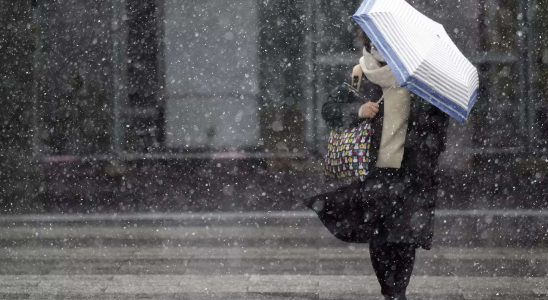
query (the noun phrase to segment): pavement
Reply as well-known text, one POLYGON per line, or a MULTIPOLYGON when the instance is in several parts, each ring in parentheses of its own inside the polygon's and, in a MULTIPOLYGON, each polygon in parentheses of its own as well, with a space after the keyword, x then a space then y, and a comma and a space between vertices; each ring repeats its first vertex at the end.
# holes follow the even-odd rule
MULTIPOLYGON (((0 216, 0 299, 247 299, 381 299, 379 287, 370 264, 367 245, 343 243, 332 237, 312 213, 304 211, 289 212, 99 215, 40 215, 0 216)), ((544 214, 531 212, 463 211, 442 211, 437 214, 434 248, 429 251, 419 249, 413 278, 409 287, 409 299, 548 299, 548 248, 543 243, 526 246, 517 239, 501 236, 498 244, 492 233, 498 232, 483 223, 499 226, 494 220, 514 215, 546 221, 544 214), (472 222, 478 232, 458 233, 471 228, 467 218, 481 221, 483 225, 472 222), (473 242, 461 237, 477 237, 473 242)))

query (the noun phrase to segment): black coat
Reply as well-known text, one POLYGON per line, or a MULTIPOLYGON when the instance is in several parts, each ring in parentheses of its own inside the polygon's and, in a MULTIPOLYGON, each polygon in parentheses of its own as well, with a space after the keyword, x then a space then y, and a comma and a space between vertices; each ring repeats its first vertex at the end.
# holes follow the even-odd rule
MULTIPOLYGON (((418 97, 412 96, 410 114, 401 169, 389 169, 373 168, 365 182, 354 182, 330 192, 319 195, 307 200, 306 205, 315 211, 329 231, 341 240, 360 243, 369 242, 371 238, 379 238, 389 242, 398 242, 413 243, 426 249, 430 248, 432 243, 436 188, 436 176, 439 155, 445 150, 446 133, 448 124, 447 115, 418 97)), ((332 92, 328 101, 322 106, 322 115, 329 127, 346 127, 355 125, 360 121, 357 116, 358 108, 363 104, 363 100, 350 95, 347 87, 341 86, 332 92)), ((381 88, 364 79, 361 86, 360 94, 371 100, 379 99, 382 93, 381 88)), ((372 123, 379 140, 382 127, 382 117, 383 111, 382 104, 379 114, 372 123)))

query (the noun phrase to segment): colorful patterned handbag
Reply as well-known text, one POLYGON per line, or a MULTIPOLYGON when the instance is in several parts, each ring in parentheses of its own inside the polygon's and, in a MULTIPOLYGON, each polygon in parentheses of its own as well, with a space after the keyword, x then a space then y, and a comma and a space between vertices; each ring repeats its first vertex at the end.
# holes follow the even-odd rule
MULTIPOLYGON (((354 127, 346 128, 338 128, 331 130, 328 141, 327 152, 324 164, 324 168, 326 176, 338 179, 357 178, 363 182, 371 170, 371 165, 375 163, 378 149, 373 149, 374 142, 373 138, 375 131, 370 120, 364 120, 354 127)), ((359 64, 352 69, 352 85, 346 84, 351 92, 360 97, 360 92, 359 92, 363 77, 363 73, 359 64)), ((382 97, 376 102, 381 104, 385 97, 382 97)))
POLYGON ((363 121, 357 127, 342 129, 335 129, 330 132, 328 142, 327 153, 324 166, 326 176, 339 179, 350 178, 357 178, 363 182, 370 171, 370 165, 373 161, 372 143, 372 139, 374 132, 372 128, 371 123, 367 121, 363 121))

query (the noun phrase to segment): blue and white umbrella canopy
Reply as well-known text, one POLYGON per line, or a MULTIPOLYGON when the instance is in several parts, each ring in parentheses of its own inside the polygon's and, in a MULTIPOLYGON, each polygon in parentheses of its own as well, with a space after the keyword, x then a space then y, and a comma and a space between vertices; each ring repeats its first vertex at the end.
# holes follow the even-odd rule
POLYGON ((449 37, 442 25, 430 19, 415 9, 404 0, 365 0, 352 18, 357 22, 386 60, 401 85, 420 97, 434 105, 461 123, 465 123, 472 108, 477 100, 479 83, 477 70, 460 51, 449 37))

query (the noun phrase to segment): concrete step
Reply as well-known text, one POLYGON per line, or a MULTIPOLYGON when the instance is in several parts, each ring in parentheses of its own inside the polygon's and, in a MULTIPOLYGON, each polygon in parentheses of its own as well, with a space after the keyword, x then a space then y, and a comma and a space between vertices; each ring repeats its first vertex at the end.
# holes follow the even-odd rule
MULTIPOLYGON (((379 299, 380 290, 375 276, 330 276, 276 275, 209 275, 205 276, 193 275, 70 275, 47 275, 43 276, 23 275, 18 277, 8 276, 0 276, 0 295, 7 299, 25 296, 28 299, 92 299, 127 299, 131 298, 148 299, 338 299, 379 299)), ((526 278, 504 277, 493 278, 477 277, 455 277, 417 276, 412 278, 409 288, 409 299, 440 299, 546 299, 548 295, 548 278, 526 278)))
MULTIPOLYGON (((5 216, 0 221, 0 299, 254 299, 381 299, 378 284, 372 271, 367 244, 350 244, 339 241, 328 232, 312 213, 305 212, 280 213, 194 214, 113 215, 5 216)), ((501 246, 475 246, 467 240, 460 240, 464 246, 457 246, 452 236, 470 226, 464 221, 458 223, 457 219, 472 220, 489 225, 489 230, 501 230, 493 227, 493 219, 504 220, 515 216, 495 213, 479 215, 471 212, 467 216, 446 211, 445 218, 436 223, 453 222, 460 230, 438 233, 432 251, 419 250, 413 278, 409 290, 411 299, 548 299, 548 247, 521 247, 519 243, 501 246)), ((544 214, 532 213, 516 216, 544 221, 544 214)))
MULTIPOLYGON (((38 274, 42 275, 55 274, 87 274, 91 275, 106 274, 193 274, 197 275, 214 274, 295 274, 318 275, 373 275, 367 246, 349 247, 317 248, 285 247, 280 248, 234 247, 125 247, 108 247, 102 246, 95 248, 5 248, 0 250, 0 274, 38 274)), ((539 277, 548 276, 548 250, 539 249, 481 248, 436 248, 430 251, 418 251, 414 275, 445 276, 494 276, 539 277)))
MULTIPOLYGON (((312 211, 289 211, 285 212, 200 213, 166 214, 146 214, 42 215, 0 216, 0 246, 44 244, 88 246, 102 241, 124 245, 135 243, 151 244, 166 243, 186 245, 209 244, 217 240, 227 245, 241 243, 260 245, 267 243, 286 245, 329 245, 334 241, 312 211)), ((548 247, 548 211, 518 210, 441 210, 436 212, 434 244, 442 246, 523 247, 548 247)))

